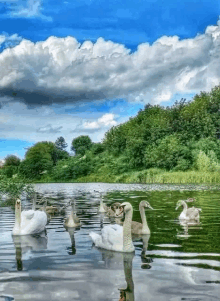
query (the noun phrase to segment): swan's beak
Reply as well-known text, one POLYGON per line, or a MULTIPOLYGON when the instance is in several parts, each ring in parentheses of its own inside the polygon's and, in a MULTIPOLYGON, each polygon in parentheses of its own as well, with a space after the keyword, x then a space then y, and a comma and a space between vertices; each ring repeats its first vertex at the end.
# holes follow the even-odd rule
POLYGON ((180 206, 176 206, 175 210, 177 210, 179 207, 180 206))
POLYGON ((148 208, 154 210, 154 208, 149 205, 148 208))

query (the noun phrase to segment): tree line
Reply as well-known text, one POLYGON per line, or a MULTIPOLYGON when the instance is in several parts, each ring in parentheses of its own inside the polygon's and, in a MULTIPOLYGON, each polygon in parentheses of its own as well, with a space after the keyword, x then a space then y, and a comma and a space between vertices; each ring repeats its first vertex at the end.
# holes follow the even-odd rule
POLYGON ((21 177, 33 180, 54 181, 69 181, 92 175, 119 175, 125 173, 145 170, 186 171, 194 170, 206 172, 220 172, 220 85, 208 92, 202 92, 189 101, 182 99, 176 102, 170 107, 148 104, 135 116, 124 123, 113 127, 105 133, 104 139, 99 143, 93 143, 89 136, 80 136, 72 140, 71 149, 74 153, 73 157, 66 151, 67 145, 64 138, 59 136, 54 144, 48 141, 38 142, 27 150, 24 161, 20 161, 17 157, 10 155, 6 157, 1 173, 8 177, 21 177))

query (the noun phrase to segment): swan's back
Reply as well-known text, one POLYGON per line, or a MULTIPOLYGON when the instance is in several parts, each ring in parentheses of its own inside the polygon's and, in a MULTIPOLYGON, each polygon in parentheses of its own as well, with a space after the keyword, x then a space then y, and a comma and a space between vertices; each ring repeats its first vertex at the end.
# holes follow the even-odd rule
MULTIPOLYGON (((20 231, 20 235, 34 234, 42 232, 44 230, 47 223, 47 216, 45 212, 41 211, 27 210, 29 211, 22 211, 21 216, 21 222, 20 231)), ((12 233, 16 235, 18 233, 12 233)))
POLYGON ((135 221, 132 221, 131 226, 131 233, 134 234, 141 234, 142 232, 143 224, 135 221))
POLYGON ((115 224, 114 225, 110 225, 106 226, 101 230, 101 234, 98 234, 94 232, 90 232, 90 234, 89 234, 93 241, 96 247, 98 247, 103 248, 108 250, 119 251, 123 252, 123 227, 119 225, 115 224))
POLYGON ((193 207, 189 208, 188 208, 186 213, 186 217, 191 220, 192 219, 197 219, 199 218, 199 214, 201 210, 201 209, 193 207))

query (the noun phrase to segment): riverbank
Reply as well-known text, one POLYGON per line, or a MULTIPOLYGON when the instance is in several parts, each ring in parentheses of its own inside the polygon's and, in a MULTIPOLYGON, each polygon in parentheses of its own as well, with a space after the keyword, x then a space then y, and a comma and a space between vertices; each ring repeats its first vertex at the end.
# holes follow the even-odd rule
POLYGON ((72 180, 67 181, 67 180, 62 181, 62 178, 55 181, 48 175, 43 177, 38 181, 33 182, 36 183, 89 183, 93 182, 112 183, 122 183, 129 184, 133 183, 148 184, 220 184, 220 172, 206 172, 194 171, 178 172, 166 171, 158 169, 147 169, 149 170, 136 171, 131 172, 123 173, 119 175, 115 175, 110 173, 106 173, 104 174, 100 173, 92 174, 72 180))

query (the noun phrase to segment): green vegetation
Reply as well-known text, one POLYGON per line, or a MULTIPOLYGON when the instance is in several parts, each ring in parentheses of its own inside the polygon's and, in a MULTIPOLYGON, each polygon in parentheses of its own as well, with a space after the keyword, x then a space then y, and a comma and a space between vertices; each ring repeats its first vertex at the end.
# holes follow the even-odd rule
POLYGON ((144 109, 139 111, 137 115, 124 123, 113 127, 107 132, 101 143, 93 143, 89 136, 80 136, 72 140, 71 149, 75 154, 71 157, 66 150, 67 145, 63 137, 59 137, 55 143, 49 142, 39 142, 27 150, 25 158, 22 162, 8 157, 2 169, 2 174, 9 179, 15 177, 28 179, 34 182, 102 182, 147 183, 220 183, 220 85, 209 92, 202 92, 191 101, 187 102, 183 99, 170 107, 165 107, 147 104, 144 109))
POLYGON ((14 206, 15 200, 19 197, 20 197, 22 193, 26 193, 26 194, 31 195, 35 192, 32 185, 26 183, 27 181, 26 179, 24 180, 16 178, 16 176, 12 178, 8 178, 8 177, 1 173, 0 174, 0 206, 14 206))

